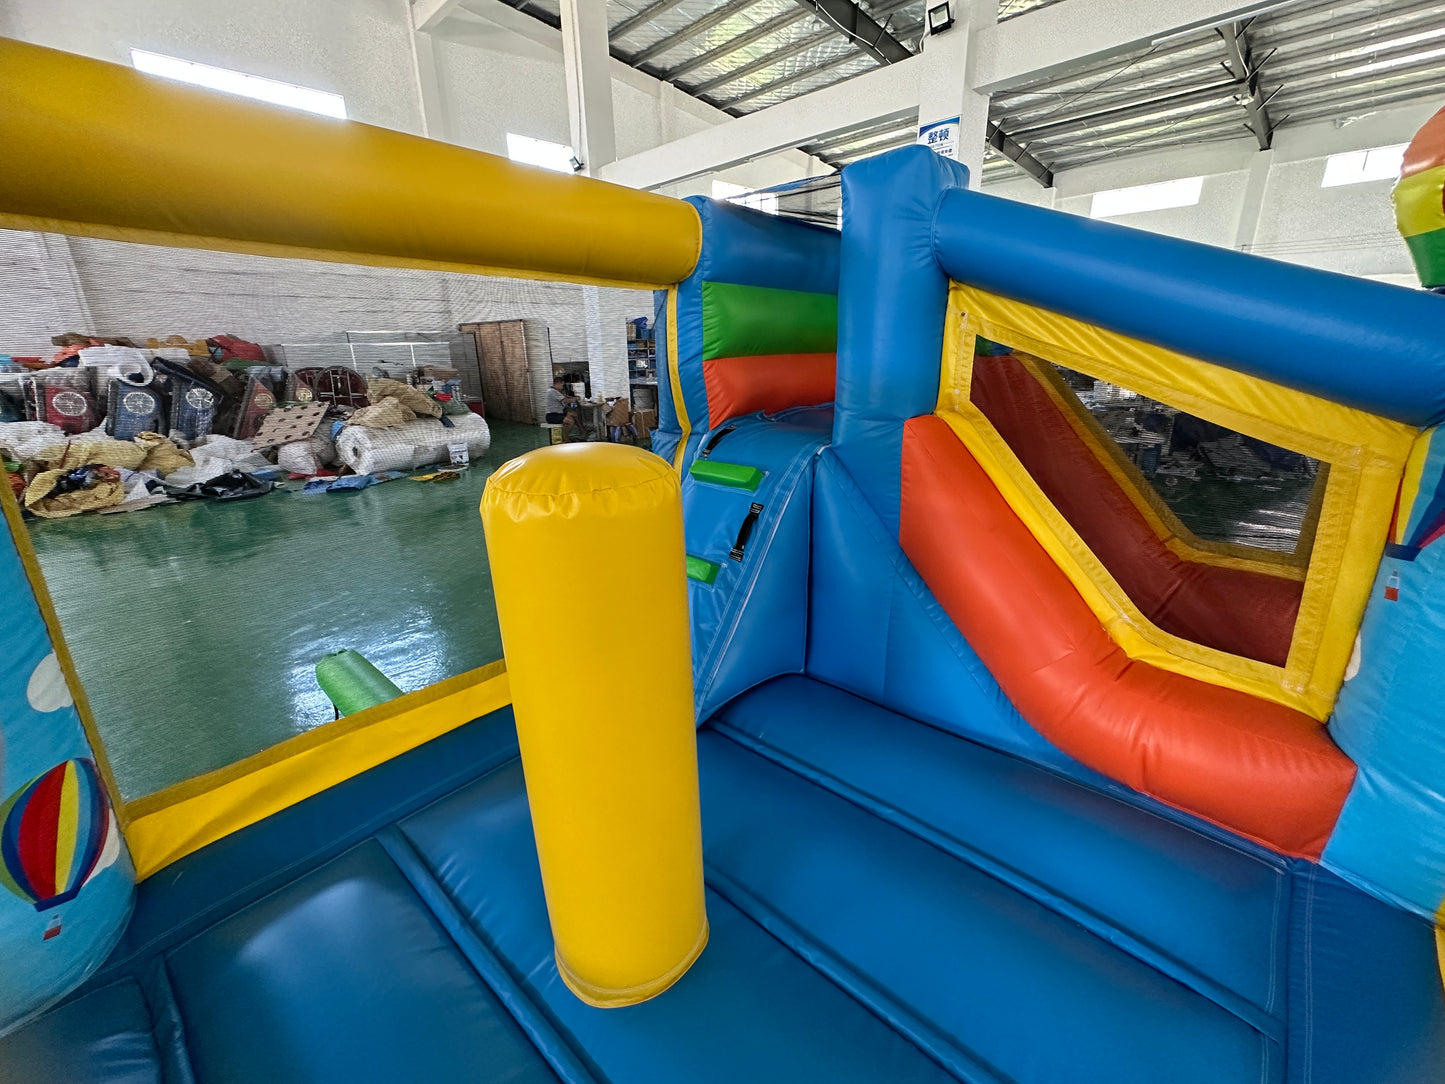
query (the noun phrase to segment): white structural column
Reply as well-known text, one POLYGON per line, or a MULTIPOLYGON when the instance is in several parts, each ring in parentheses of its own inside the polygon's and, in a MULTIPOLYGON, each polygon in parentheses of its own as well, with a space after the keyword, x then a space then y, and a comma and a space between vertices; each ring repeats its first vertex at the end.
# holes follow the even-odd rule
POLYGON ((437 70, 438 59, 435 39, 432 33, 415 30, 411 33, 414 71, 422 122, 421 134, 428 138, 441 141, 450 141, 451 137, 444 94, 437 70))
POLYGON ((592 392, 595 398, 628 396, 630 392, 627 353, 626 316, 617 302, 622 292, 593 286, 583 286, 583 299, 588 362, 592 392))
POLYGON ((922 66, 918 82, 918 121, 920 129, 934 123, 958 119, 958 158, 969 170, 973 185, 977 186, 981 177, 984 146, 987 139, 989 96, 971 89, 972 58, 978 30, 997 21, 997 0, 955 0, 955 24, 943 34, 926 36, 923 43, 922 66))
POLYGON ((571 136, 574 153, 582 163, 584 173, 595 176, 600 168, 616 160, 616 144, 609 56, 606 0, 561 0, 563 54, 571 136))
POLYGON ((54 305, 61 329, 87 333, 99 333, 99 329, 94 327, 80 272, 76 262, 70 238, 64 235, 43 233, 29 235, 34 239, 37 261, 47 292, 54 305))
MULTIPOLYGON (((582 172, 593 176, 617 158, 609 50, 606 0, 561 0, 562 44, 571 138, 574 155, 582 164, 582 172)), ((582 286, 584 321, 591 388, 594 398, 628 395, 626 330, 621 318, 612 320, 607 298, 598 286, 582 286)))
POLYGON ((1260 219, 1267 191, 1269 175, 1274 162, 1274 151, 1265 149, 1251 156, 1249 173, 1237 220, 1233 247, 1240 251, 1252 251, 1256 241, 1260 219))

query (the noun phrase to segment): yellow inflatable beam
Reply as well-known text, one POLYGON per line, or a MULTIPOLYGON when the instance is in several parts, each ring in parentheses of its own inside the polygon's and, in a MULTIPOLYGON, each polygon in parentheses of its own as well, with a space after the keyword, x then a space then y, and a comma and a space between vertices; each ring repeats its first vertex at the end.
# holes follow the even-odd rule
POLYGON ((322 117, 169 81, 114 64, 0 38, 0 226, 147 243, 365 264, 504 275, 651 288, 675 283, 690 274, 701 246, 700 222, 693 208, 679 200, 517 164, 504 158, 367 125, 322 117))
POLYGON ((695 731, 679 476, 663 459, 634 447, 604 443, 544 447, 505 464, 487 482, 481 506, 528 798, 559 974, 579 999, 598 1007, 627 1006, 660 994, 687 971, 707 941, 695 731), (654 611, 649 648, 640 654, 631 638, 618 635, 572 635, 554 601, 563 569, 583 561, 588 584, 627 585, 654 611))

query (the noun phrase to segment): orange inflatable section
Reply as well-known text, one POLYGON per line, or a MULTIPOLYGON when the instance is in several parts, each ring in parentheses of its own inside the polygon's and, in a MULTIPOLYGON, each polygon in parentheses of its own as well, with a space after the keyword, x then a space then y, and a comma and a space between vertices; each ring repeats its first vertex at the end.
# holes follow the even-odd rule
POLYGON ((1112 640, 1063 573, 1009 507, 980 466, 942 419, 926 415, 905 423, 899 537, 906 554, 1022 716, 1046 738, 1087 765, 1160 800, 1288 854, 1318 859, 1354 779, 1355 766, 1312 719, 1288 708, 1130 660, 1112 640))
POLYGON ((1445 164, 1445 109, 1441 109, 1419 130, 1409 145, 1402 161, 1401 178, 1407 178, 1424 171, 1445 164))
POLYGON ((791 407, 821 404, 832 401, 835 393, 836 355, 830 353, 749 356, 711 359, 703 362, 710 425, 715 426, 727 419, 758 411, 774 412, 791 407))

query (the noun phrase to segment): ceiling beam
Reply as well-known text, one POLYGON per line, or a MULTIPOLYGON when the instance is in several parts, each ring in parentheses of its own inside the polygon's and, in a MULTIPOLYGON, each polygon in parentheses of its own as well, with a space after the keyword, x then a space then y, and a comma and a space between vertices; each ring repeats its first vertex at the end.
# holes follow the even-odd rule
POLYGON ((629 60, 633 65, 641 65, 655 57, 662 55, 753 5, 758 0, 730 0, 726 4, 695 20, 675 33, 668 35, 630 55, 629 60))
MULTIPOLYGON (((846 64, 859 62, 864 58, 856 51, 851 50, 809 68, 804 68, 733 97, 713 96, 710 100, 720 108, 731 111, 760 97, 764 97, 790 85, 816 76, 846 64)), ((837 78, 842 79, 849 77, 844 75, 837 78)), ((832 81, 822 85, 832 85, 832 81)))
POLYGON ((412 22, 414 30, 421 32, 431 32, 459 6, 461 0, 412 0, 412 22))
POLYGON ((1174 41, 1177 37, 1243 20, 1262 12, 1293 6, 1292 0, 1064 0, 976 30, 974 91, 990 94, 1042 79, 1067 76, 1097 59, 1174 41))
MULTIPOLYGON (((836 38, 835 31, 830 28, 814 34, 805 36, 785 46, 690 88, 690 92, 704 96, 718 87, 725 86, 836 38)), ((798 17, 806 17, 807 12, 800 12, 798 17)))
MULTIPOLYGON (((778 48, 688 89, 690 93, 701 95, 755 73, 834 38, 837 32, 830 24, 826 29, 801 37, 778 48)), ((671 81, 733 52, 776 31, 783 29, 812 14, 812 9, 799 5, 797 10, 785 13, 737 37, 726 41, 695 58, 665 72, 662 77, 671 81)), ((887 16, 911 4, 915 0, 885 0, 871 8, 873 16, 887 16)))
MULTIPOLYGON (((696 70, 725 57, 740 49, 773 33, 783 30, 808 16, 808 12, 800 8, 787 11, 754 27, 750 30, 726 40, 696 56, 664 70, 660 76, 668 81, 676 81, 696 70)), ((817 34, 812 37, 817 40, 823 40, 827 34, 817 34)), ((719 78, 724 81, 733 76, 729 73, 719 78)))
MULTIPOLYGON (((986 93, 1065 73, 1108 56, 1152 45, 1168 47, 1180 36, 1205 31, 1294 4, 1292 0, 1063 0, 972 32, 973 90, 986 93)), ((636 187, 652 188, 727 168, 863 126, 884 117, 916 111, 920 100, 919 59, 915 57, 882 67, 633 156, 603 168, 603 178, 636 187)), ((823 11, 839 12, 838 0, 797 0, 824 18, 823 11)), ((648 48, 656 56, 697 30, 688 29, 648 48)), ((990 138, 1024 150, 1019 137, 1006 131, 990 138)), ((876 37, 872 42, 880 52, 888 48, 876 37)), ((867 35, 866 23, 853 28, 867 35)), ((1039 176, 1049 169, 1040 163, 1039 176)), ((840 22, 849 25, 844 11, 840 22)))
POLYGON ((624 37, 634 30, 644 25, 656 17, 669 11, 680 4, 684 0, 655 0, 655 1, 613 27, 609 35, 610 39, 614 41, 624 37))
POLYGON ((739 165, 768 155, 840 134, 891 116, 903 117, 917 113, 922 56, 901 63, 885 65, 853 78, 650 149, 603 167, 598 174, 606 181, 649 189, 739 165))
POLYGON ((987 144, 1032 178, 1042 187, 1051 188, 1054 182, 1054 172, 1015 140, 1000 129, 998 125, 990 121, 988 125, 987 144))
POLYGON ((913 51, 897 39, 854 0, 796 0, 805 8, 812 11, 826 23, 834 27, 865 52, 884 65, 906 60, 914 55, 913 51))
POLYGON ((1279 89, 1266 96, 1259 83, 1259 68, 1273 56, 1273 50, 1258 61, 1252 54, 1248 33, 1249 21, 1232 23, 1215 28, 1225 46, 1226 58, 1222 63, 1227 72, 1241 84, 1235 99, 1243 106, 1246 115, 1245 126, 1255 138, 1261 151, 1271 149, 1275 126, 1268 111, 1268 102, 1279 89))
POLYGON ((1172 111, 1212 101, 1227 101, 1241 86, 1233 80, 1220 80, 1212 84, 1187 89, 1122 106, 1059 117, 1042 124, 1020 127, 1011 124, 1016 137, 1031 140, 1056 138, 1062 134, 1070 134, 1138 118, 1157 119, 1172 111))

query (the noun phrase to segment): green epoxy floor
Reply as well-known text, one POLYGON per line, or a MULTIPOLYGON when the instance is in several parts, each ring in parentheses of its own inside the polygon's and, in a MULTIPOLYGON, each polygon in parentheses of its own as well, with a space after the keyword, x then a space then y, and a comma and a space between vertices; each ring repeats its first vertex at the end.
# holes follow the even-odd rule
POLYGON ((543 431, 533 426, 493 423, 491 450, 455 483, 425 484, 404 479, 358 491, 309 495, 289 491, 229 504, 194 502, 110 515, 27 522, 52 596, 124 797, 132 799, 229 764, 333 718, 333 708, 314 680, 314 663, 329 651, 350 646, 367 657, 407 692, 495 661, 502 653, 478 505, 486 477, 506 460, 539 445, 543 431))

